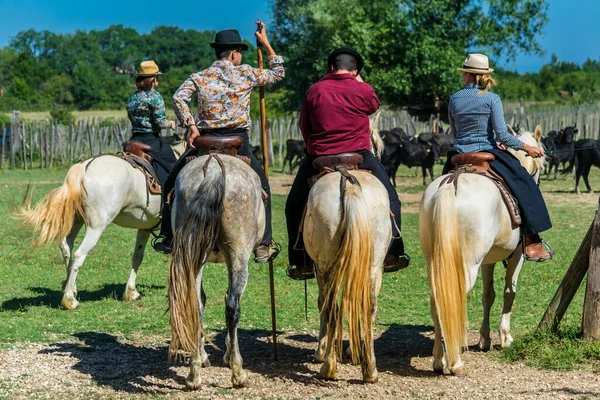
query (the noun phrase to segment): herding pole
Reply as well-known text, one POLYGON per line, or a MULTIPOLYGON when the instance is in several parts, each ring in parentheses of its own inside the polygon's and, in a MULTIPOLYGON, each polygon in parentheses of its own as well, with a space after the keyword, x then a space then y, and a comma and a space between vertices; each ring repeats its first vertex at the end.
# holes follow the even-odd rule
MULTIPOLYGON (((263 154, 263 166, 265 174, 268 180, 269 175, 268 171, 269 165, 269 161, 267 143, 266 120, 265 95, 264 86, 259 86, 259 93, 260 115, 261 137, 261 142, 263 154)), ((269 259, 270 300, 271 300, 272 335, 273 351, 274 360, 278 361, 277 344, 276 321, 275 301, 273 260, 269 259)), ((263 69, 263 64, 262 45, 257 38, 257 52, 258 68, 263 69)), ((257 20, 257 31, 261 31, 261 22, 257 20)))

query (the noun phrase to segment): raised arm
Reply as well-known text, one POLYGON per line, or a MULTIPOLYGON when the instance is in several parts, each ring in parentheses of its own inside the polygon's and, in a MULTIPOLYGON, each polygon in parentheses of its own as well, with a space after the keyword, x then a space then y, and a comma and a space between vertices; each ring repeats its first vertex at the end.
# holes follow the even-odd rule
POLYGON ((269 69, 252 68, 251 66, 247 65, 244 66, 246 75, 252 82, 253 86, 262 86, 282 80, 285 76, 285 71, 283 65, 283 57, 276 55, 267 37, 265 24, 257 20, 260 29, 255 32, 255 35, 257 39, 262 45, 268 55, 269 69))
POLYGON ((492 107, 491 111, 492 125, 494 131, 496 135, 496 141, 516 150, 522 150, 524 143, 520 140, 514 136, 508 133, 505 121, 503 111, 503 107, 500 99, 501 98, 497 97, 492 100, 492 107))

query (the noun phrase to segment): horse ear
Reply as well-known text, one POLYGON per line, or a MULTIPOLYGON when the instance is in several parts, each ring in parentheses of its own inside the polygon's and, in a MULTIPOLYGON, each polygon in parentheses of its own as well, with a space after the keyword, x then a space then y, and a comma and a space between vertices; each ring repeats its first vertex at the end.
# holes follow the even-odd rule
POLYGON ((534 131, 534 135, 533 135, 536 141, 539 142, 542 135, 542 131, 541 124, 539 124, 535 127, 534 131))
POLYGON ((508 123, 507 125, 508 129, 511 134, 516 137, 517 135, 513 128, 508 123))

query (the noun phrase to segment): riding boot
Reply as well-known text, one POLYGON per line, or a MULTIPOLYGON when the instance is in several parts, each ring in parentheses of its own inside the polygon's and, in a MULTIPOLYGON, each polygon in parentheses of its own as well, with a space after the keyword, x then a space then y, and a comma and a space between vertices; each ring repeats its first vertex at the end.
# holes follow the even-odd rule
POLYGON ((524 239, 525 255, 527 261, 531 261, 542 262, 547 260, 551 260, 553 255, 551 250, 549 251, 544 248, 542 240, 538 234, 526 234, 524 239))

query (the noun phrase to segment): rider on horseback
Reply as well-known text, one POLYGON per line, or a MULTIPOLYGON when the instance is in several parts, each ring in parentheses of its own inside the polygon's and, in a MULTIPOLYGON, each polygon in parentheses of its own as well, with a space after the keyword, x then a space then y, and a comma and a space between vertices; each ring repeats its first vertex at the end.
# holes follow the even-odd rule
POLYGON ((363 157, 363 163, 359 165, 360 169, 370 170, 381 182, 388 192, 393 219, 392 225, 393 239, 384 262, 386 273, 407 267, 411 259, 405 254, 403 241, 398 230, 401 225, 401 204, 397 194, 382 166, 371 152, 369 115, 377 111, 380 104, 379 99, 369 84, 363 82, 359 74, 363 66, 363 59, 357 52, 349 48, 341 48, 334 51, 328 58, 328 74, 309 89, 304 100, 300 116, 300 124, 303 136, 307 146, 307 155, 299 169, 287 199, 285 211, 289 241, 289 263, 288 274, 292 279, 303 280, 314 277, 312 266, 306 260, 303 248, 302 235, 298 235, 303 212, 310 190, 309 179, 319 172, 313 167, 313 160, 318 156, 338 154, 348 152, 360 153, 363 157))
POLYGON ((132 141, 144 143, 152 148, 148 153, 152 158, 152 163, 161 185, 164 185, 168 175, 173 168, 177 160, 170 146, 163 142, 160 137, 160 130, 166 128, 175 129, 175 121, 167 121, 163 98, 156 89, 158 85, 158 77, 161 73, 156 63, 151 60, 141 62, 136 82, 137 91, 130 98, 126 106, 129 119, 132 125, 132 141))
POLYGON ((536 183, 513 155, 500 149, 496 140, 502 145, 518 150, 523 150, 531 157, 541 157, 545 154, 541 148, 525 144, 520 140, 507 132, 501 100, 497 95, 488 91, 496 82, 489 74, 494 70, 489 67, 488 57, 482 54, 469 54, 462 68, 456 68, 463 73, 463 80, 465 87, 452 95, 449 105, 449 114, 450 128, 456 139, 453 148, 449 153, 443 173, 448 173, 453 167, 451 160, 453 156, 460 153, 485 152, 493 154, 496 159, 489 163, 491 169, 501 176, 517 201, 521 212, 523 230, 525 238, 525 256, 528 261, 544 261, 552 258, 552 254, 542 246, 539 233, 552 227, 551 221, 542 195, 536 183))
MULTIPOLYGON (((247 44, 243 43, 237 30, 232 29, 217 32, 215 42, 210 44, 215 50, 217 60, 208 68, 192 75, 178 88, 173 97, 173 106, 179 120, 188 130, 187 144, 190 148, 182 156, 173 169, 163 188, 163 197, 165 204, 170 191, 174 188, 176 177, 187 161, 188 157, 195 155, 194 139, 199 136, 227 137, 238 136, 243 139, 243 143, 237 154, 250 158, 250 167, 259 175, 262 188, 267 194, 265 232, 260 245, 255 251, 255 262, 265 262, 276 257, 279 251, 272 243, 271 208, 270 188, 269 183, 259 162, 251 151, 248 134, 250 123, 250 96, 253 88, 277 82, 284 78, 283 58, 275 54, 267 38, 264 23, 258 22, 261 29, 254 34, 267 51, 269 59, 269 69, 259 69, 246 65, 241 65, 243 51, 249 50, 247 44), (188 105, 194 93, 198 95, 199 111, 195 118, 188 105)), ((164 206, 160 236, 165 239, 154 244, 155 250, 170 254, 173 234, 171 225, 170 208, 164 206)))

